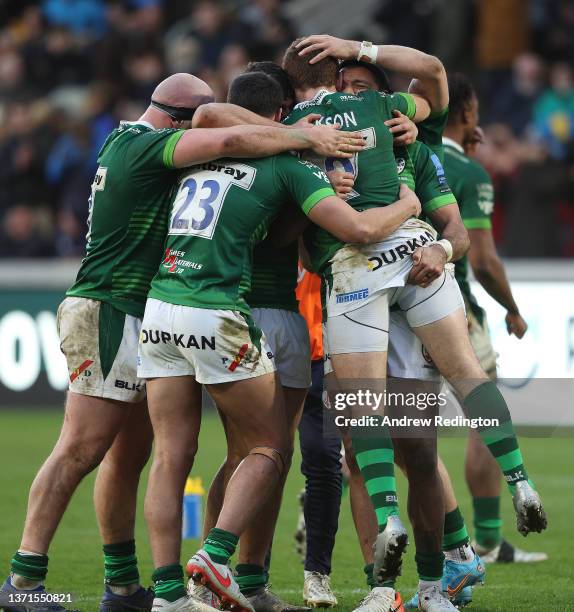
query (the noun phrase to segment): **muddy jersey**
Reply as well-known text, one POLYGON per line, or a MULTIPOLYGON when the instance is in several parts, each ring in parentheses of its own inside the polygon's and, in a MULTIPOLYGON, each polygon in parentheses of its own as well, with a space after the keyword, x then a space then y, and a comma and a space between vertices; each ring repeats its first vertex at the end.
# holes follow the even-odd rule
POLYGON ((177 176, 173 163, 173 151, 184 131, 171 129, 155 130, 149 123, 123 123, 108 136, 99 154, 97 171, 91 189, 89 220, 86 253, 74 284, 67 292, 68 296, 89 298, 109 303, 122 312, 142 318, 150 284, 162 255, 172 192, 177 176))
MULTIPOLYGON (((393 138, 384 122, 392 118, 395 108, 410 117, 414 116, 416 107, 412 96, 401 93, 390 95, 373 91, 366 91, 356 95, 333 92, 321 91, 313 99, 297 104, 285 122, 291 124, 311 113, 322 115, 317 124, 339 124, 342 130, 362 132, 366 145, 361 152, 349 159, 327 158, 309 158, 319 164, 327 171, 338 169, 352 173, 355 178, 353 190, 346 199, 347 203, 354 208, 359 210, 388 205, 398 200, 399 182, 393 152, 393 138)), ((331 258, 344 244, 321 228, 314 226, 305 231, 305 241, 315 269, 319 271, 324 270, 331 258)))
MULTIPOLYGON (((445 170, 449 183, 458 202, 463 223, 467 229, 482 229, 489 230, 493 227, 491 219, 494 206, 494 192, 491 179, 487 171, 475 160, 465 155, 461 146, 449 139, 444 139, 445 157, 445 170)), ((457 281, 464 296, 469 303, 476 317, 482 322, 483 312, 471 292, 468 277, 468 257, 466 256, 456 262, 455 269, 457 281)))
POLYGON ((251 287, 253 247, 266 236, 268 227, 283 205, 296 205, 306 214, 325 197, 335 195, 324 172, 313 164, 286 153, 281 155, 262 159, 241 161, 226 159, 195 165, 185 171, 171 205, 164 259, 152 282, 149 297, 169 303, 211 309, 235 310, 249 314, 250 310, 245 298, 251 287))

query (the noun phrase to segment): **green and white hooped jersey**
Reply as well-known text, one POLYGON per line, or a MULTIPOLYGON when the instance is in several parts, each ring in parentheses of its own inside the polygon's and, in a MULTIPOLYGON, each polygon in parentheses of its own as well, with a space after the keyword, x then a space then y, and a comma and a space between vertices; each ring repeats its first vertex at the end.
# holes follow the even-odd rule
POLYGON ((92 184, 86 253, 74 284, 67 292, 67 296, 90 298, 108 303, 122 312, 142 318, 151 280, 161 259, 166 232, 170 200, 177 174, 173 164, 173 152, 184 131, 171 129, 154 129, 151 124, 144 122, 123 122, 108 137, 99 154, 98 161, 99 166, 92 184))
MULTIPOLYGON (((459 205, 461 217, 466 228, 491 230, 492 224, 491 220, 494 206, 494 191, 491 179, 487 171, 475 160, 465 155, 463 148, 457 143, 448 138, 444 138, 445 160, 445 168, 446 176, 459 205)), ((462 292, 479 321, 483 321, 483 312, 471 292, 468 277, 468 258, 465 256, 456 262, 455 268, 456 278, 462 292)))
POLYGON ((306 214, 321 200, 334 194, 326 175, 319 168, 288 153, 267 158, 240 160, 224 159, 192 166, 184 172, 172 202, 164 258, 152 282, 149 297, 169 303, 211 309, 234 310, 249 314, 249 306, 245 298, 251 287, 253 246, 265 238, 270 224, 284 205, 297 206, 306 214))

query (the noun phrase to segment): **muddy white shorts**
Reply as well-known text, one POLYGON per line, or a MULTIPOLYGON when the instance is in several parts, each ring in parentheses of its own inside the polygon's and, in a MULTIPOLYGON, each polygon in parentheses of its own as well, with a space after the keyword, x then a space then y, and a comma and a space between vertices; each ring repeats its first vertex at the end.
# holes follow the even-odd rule
POLYGON ((124 313, 105 302, 81 297, 66 297, 59 307, 57 314, 57 323, 61 349, 66 358, 69 374, 69 390, 80 394, 129 402, 138 402, 145 398, 145 381, 137 377, 138 342, 141 326, 141 319, 124 313))
POLYGON ((325 328, 327 345, 330 354, 369 352, 387 352, 389 343, 390 317, 390 307, 393 306, 404 315, 404 319, 411 329, 435 322, 464 307, 463 299, 454 276, 454 266, 448 263, 442 275, 426 288, 414 285, 384 289, 376 293, 373 299, 352 311, 335 316, 328 316, 325 328))
POLYGON ((328 316, 331 317, 351 312, 379 298, 382 290, 405 286, 412 267, 412 253, 418 248, 432 245, 436 240, 437 233, 429 224, 417 219, 410 219, 382 242, 366 245, 346 245, 335 253, 325 274, 327 292, 326 303, 328 316))
POLYGON ((309 333, 305 320, 298 312, 283 309, 263 308, 252 308, 252 315, 255 322, 265 335, 270 348, 274 356, 275 364, 279 377, 282 386, 294 388, 308 388, 311 383, 311 366, 309 333))
POLYGON ((201 384, 215 384, 251 378, 275 371, 273 355, 264 335, 251 317, 236 311, 199 308, 172 304, 148 298, 145 311, 140 339, 138 375, 142 378, 193 376, 201 384))

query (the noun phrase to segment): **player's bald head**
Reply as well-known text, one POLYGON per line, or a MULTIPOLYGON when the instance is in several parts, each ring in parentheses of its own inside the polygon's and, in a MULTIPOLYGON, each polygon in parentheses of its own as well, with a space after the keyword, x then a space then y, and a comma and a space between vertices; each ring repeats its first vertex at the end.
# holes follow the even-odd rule
POLYGON ((168 77, 158 84, 153 93, 151 100, 157 103, 168 106, 178 108, 193 109, 204 103, 212 102, 214 98, 213 92, 209 85, 199 78, 187 73, 177 73, 168 77))

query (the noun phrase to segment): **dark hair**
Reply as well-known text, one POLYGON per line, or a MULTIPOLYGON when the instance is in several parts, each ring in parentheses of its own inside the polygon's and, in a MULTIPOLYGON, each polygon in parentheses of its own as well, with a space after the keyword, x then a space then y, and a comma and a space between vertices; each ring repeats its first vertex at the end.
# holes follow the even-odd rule
POLYGON ((359 67, 367 69, 373 76, 377 83, 379 90, 388 93, 392 93, 392 90, 388 76, 384 70, 378 65, 358 60, 346 60, 341 62, 339 68, 341 69, 359 67))
POLYGON ((261 116, 269 117, 273 115, 281 106, 283 99, 281 87, 277 81, 263 72, 252 72, 239 75, 230 84, 227 101, 247 109, 261 116))
POLYGON ((295 100, 295 95, 294 90, 288 75, 282 67, 272 61, 258 61, 254 62, 250 62, 247 66, 245 73, 261 72, 271 77, 278 82, 281 87, 283 94, 283 100, 295 100))
POLYGON ((300 38, 293 41, 285 53, 283 60, 283 67, 290 79, 294 89, 303 89, 323 86, 328 87, 336 86, 339 64, 337 60, 329 56, 314 64, 308 63, 312 56, 299 56, 299 51, 295 46, 303 39, 300 38))
POLYGON ((461 73, 453 73, 448 75, 449 101, 449 123, 456 124, 460 122, 462 113, 467 110, 476 94, 474 87, 470 79, 465 75, 461 73))

